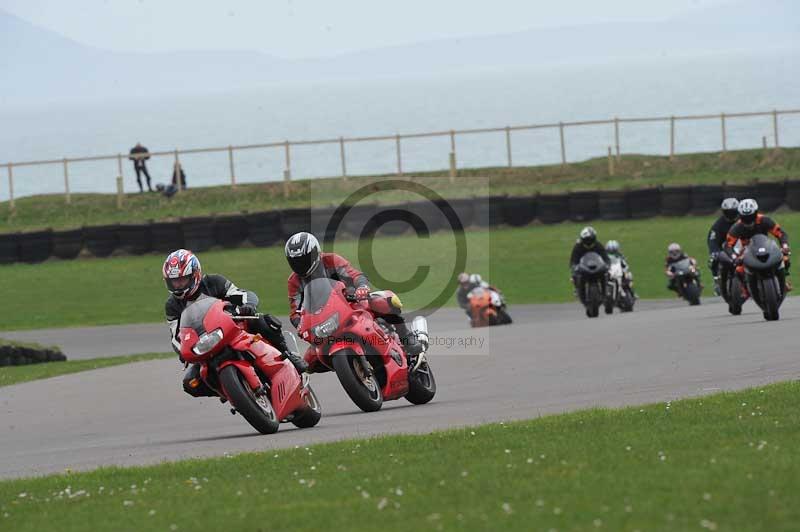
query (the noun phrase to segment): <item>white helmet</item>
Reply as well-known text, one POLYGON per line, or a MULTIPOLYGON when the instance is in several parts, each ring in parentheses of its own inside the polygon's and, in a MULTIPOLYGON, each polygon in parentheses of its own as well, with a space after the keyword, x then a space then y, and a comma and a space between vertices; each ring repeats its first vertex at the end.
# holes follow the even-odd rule
POLYGON ((609 240, 606 244, 605 248, 608 253, 615 253, 613 254, 619 253, 621 248, 620 243, 616 240, 609 240))
POLYGON ((682 247, 677 243, 671 243, 668 247, 668 256, 673 259, 676 259, 680 257, 682 253, 682 247))
POLYGON ((477 274, 471 274, 469 278, 470 283, 476 285, 480 285, 483 281, 481 275, 477 274))
POLYGON ((743 224, 748 225, 752 225, 755 221, 758 214, 759 207, 757 203, 754 199, 744 199, 739 203, 738 210, 739 217, 743 224))

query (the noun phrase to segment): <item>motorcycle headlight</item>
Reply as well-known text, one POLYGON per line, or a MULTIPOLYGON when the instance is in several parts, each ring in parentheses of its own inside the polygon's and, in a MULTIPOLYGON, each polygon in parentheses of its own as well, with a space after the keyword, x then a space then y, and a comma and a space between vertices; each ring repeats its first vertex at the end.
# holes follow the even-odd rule
POLYGON ((317 337, 324 337, 332 335, 339 327, 339 313, 335 313, 320 324, 316 326, 312 329, 312 333, 317 337))
POLYGON ((196 355, 201 356, 208 353, 210 351, 223 339, 223 331, 219 328, 211 332, 204 333, 200 338, 192 350, 196 355))

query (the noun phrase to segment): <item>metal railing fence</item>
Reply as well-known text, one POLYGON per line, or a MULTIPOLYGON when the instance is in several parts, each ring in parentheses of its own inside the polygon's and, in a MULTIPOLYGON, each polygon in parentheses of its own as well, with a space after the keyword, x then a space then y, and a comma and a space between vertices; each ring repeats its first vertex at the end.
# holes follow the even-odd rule
MULTIPOLYGON (((311 140, 286 140, 266 143, 219 147, 180 149, 150 152, 146 155, 117 154, 16 162, 0 163, 0 168, 5 167, 8 179, 9 205, 14 209, 14 168, 48 165, 62 165, 63 171, 65 203, 71 203, 69 164, 98 161, 116 161, 117 204, 122 209, 123 197, 123 158, 170 157, 174 159, 174 167, 180 169, 180 155, 207 153, 227 153, 230 186, 236 187, 237 183, 235 163, 235 152, 260 149, 278 149, 284 152, 283 180, 288 194, 288 185, 292 178, 292 147, 338 144, 342 179, 348 178, 346 144, 356 143, 393 141, 395 145, 396 173, 401 177, 404 173, 403 166, 402 143, 403 139, 417 139, 439 137, 450 137, 449 169, 451 181, 457 175, 457 136, 500 133, 505 135, 506 165, 512 168, 512 132, 551 129, 558 129, 561 165, 568 165, 566 129, 584 126, 609 125, 613 127, 614 146, 609 148, 609 168, 621 160, 620 129, 621 124, 652 123, 665 122, 669 124, 669 155, 671 160, 676 154, 676 122, 684 121, 718 120, 720 124, 720 150, 724 153, 728 150, 727 125, 729 120, 740 118, 771 117, 775 150, 780 147, 779 132, 779 116, 800 114, 800 109, 767 111, 625 118, 617 117, 606 119, 453 130, 387 135, 330 138, 311 140)), ((763 148, 767 149, 766 137, 762 137, 763 148)), ((181 188, 181 180, 177 179, 177 187, 181 188)))

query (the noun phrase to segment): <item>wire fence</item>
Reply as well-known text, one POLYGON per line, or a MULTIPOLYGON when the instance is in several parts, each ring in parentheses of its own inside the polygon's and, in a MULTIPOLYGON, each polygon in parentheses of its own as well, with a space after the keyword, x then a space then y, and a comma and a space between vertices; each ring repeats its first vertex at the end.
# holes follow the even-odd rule
MULTIPOLYGON (((122 208, 124 193, 123 181, 125 159, 160 158, 172 159, 173 170, 180 174, 181 156, 197 154, 225 154, 227 161, 228 184, 233 187, 237 187, 236 157, 238 153, 256 150, 277 150, 283 157, 283 180, 287 187, 292 178, 293 147, 338 145, 341 178, 348 179, 348 146, 359 143, 394 142, 395 173, 399 176, 404 176, 403 142, 418 139, 444 138, 449 141, 449 173, 452 180, 457 176, 458 164, 457 150, 458 138, 475 135, 502 134, 505 142, 505 161, 508 167, 513 167, 513 133, 518 132, 544 130, 557 130, 561 165, 569 165, 567 129, 594 126, 611 126, 613 134, 613 146, 608 146, 609 168, 621 159, 620 129, 623 124, 664 123, 669 125, 668 150, 670 158, 676 157, 676 123, 688 121, 719 121, 719 150, 724 153, 728 150, 728 123, 733 120, 745 118, 766 117, 771 119, 771 148, 780 148, 780 116, 800 114, 800 109, 750 112, 623 118, 618 117, 606 119, 453 130, 445 130, 402 134, 331 138, 311 140, 287 140, 257 144, 158 151, 135 155, 123 154, 102 155, 16 162, 0 163, 0 168, 6 168, 8 183, 8 198, 11 209, 15 204, 14 186, 15 182, 14 170, 18 168, 61 165, 63 173, 63 195, 67 204, 71 204, 71 187, 70 170, 79 164, 93 162, 111 162, 114 166, 108 171, 116 174, 117 207, 122 208)), ((762 148, 767 149, 767 136, 762 136, 762 148)), ((175 183, 180 191, 182 181, 178 178, 175 183)))

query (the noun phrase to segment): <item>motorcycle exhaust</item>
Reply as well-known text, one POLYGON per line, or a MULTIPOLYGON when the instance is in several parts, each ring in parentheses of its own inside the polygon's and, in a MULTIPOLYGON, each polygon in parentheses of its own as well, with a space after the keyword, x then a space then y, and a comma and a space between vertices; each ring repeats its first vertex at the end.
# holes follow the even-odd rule
POLYGON ((413 319, 412 324, 412 330, 415 334, 417 336, 417 340, 425 346, 423 351, 427 351, 429 344, 429 338, 427 322, 426 318, 422 316, 418 316, 413 319))

